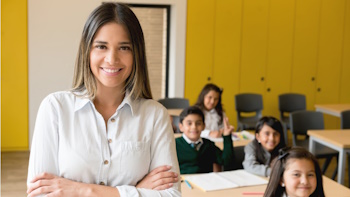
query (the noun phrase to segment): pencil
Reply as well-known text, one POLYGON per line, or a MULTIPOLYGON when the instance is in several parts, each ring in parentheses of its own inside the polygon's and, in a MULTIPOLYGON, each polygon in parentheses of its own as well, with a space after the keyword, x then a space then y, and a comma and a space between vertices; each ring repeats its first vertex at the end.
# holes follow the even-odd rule
POLYGON ((190 183, 186 180, 184 180, 184 181, 189 188, 192 189, 193 189, 193 188, 190 183))

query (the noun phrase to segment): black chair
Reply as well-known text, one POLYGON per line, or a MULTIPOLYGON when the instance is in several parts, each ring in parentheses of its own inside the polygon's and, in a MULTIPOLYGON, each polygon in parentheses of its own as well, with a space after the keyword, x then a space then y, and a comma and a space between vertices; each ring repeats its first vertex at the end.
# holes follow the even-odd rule
POLYGON ((284 129, 284 135, 286 143, 288 143, 288 129, 290 129, 290 123, 289 114, 292 112, 302 110, 306 110, 306 99, 305 95, 301 94, 291 93, 285 93, 287 94, 282 94, 278 96, 279 106, 280 115, 280 119, 284 129))
POLYGON ((257 122, 262 116, 263 104, 262 95, 258 94, 248 93, 241 93, 243 94, 239 94, 235 95, 235 105, 237 113, 237 131, 240 130, 254 130, 257 122), (247 113, 253 113, 253 115, 248 116, 247 113), (241 114, 245 112, 246 115, 241 114))
MULTIPOLYGON (((185 98, 166 98, 162 99, 159 99, 158 102, 162 104, 165 108, 170 109, 183 109, 189 107, 189 100, 185 98)), ((177 133, 181 132, 180 131, 178 127, 179 121, 179 116, 172 116, 173 120, 173 126, 175 126, 176 127, 174 132, 177 133)))
MULTIPOLYGON (((341 112, 341 117, 340 115, 341 121, 341 129, 350 129, 350 110, 345 111, 341 112)), ((350 181, 350 154, 347 154, 348 166, 348 175, 350 181)), ((350 183, 349 186, 350 188, 350 183)))
POLYGON ((244 152, 244 147, 246 146, 238 146, 234 147, 234 169, 232 170, 243 169, 243 167, 242 163, 244 160, 245 153, 244 152))
MULTIPOLYGON (((290 114, 290 128, 293 135, 293 146, 299 146, 303 147, 308 150, 309 148, 309 141, 307 133, 308 130, 324 130, 324 121, 322 112, 310 111, 303 111, 295 111, 290 114), (299 134, 306 138, 302 140, 298 140, 299 134)), ((336 158, 338 162, 338 152, 332 149, 322 145, 316 142, 315 154, 316 158, 325 158, 326 160, 322 168, 323 174, 327 169, 333 157, 337 157, 336 158)), ((333 174, 334 178, 335 176, 334 173, 336 173, 337 169, 333 174)))

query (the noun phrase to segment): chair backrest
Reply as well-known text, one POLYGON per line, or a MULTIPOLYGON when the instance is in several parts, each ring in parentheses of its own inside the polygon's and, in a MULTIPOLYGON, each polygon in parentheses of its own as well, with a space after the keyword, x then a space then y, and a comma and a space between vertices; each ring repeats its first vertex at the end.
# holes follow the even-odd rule
POLYGON ((308 111, 304 110, 306 111, 296 111, 291 113, 290 116, 290 128, 293 135, 307 135, 307 130, 313 130, 311 129, 320 130, 324 129, 324 123, 323 114, 320 112, 312 111, 308 111))
POLYGON ((162 104, 165 108, 170 109, 183 109, 187 107, 189 107, 189 100, 185 98, 165 98, 163 99, 159 99, 158 102, 162 104))
POLYGON ((279 95, 279 110, 282 112, 291 112, 301 110, 306 110, 306 99, 305 95, 301 94, 291 93, 285 93, 287 94, 283 94, 279 95))
POLYGON ((239 169, 243 169, 243 165, 242 164, 244 160, 245 153, 244 152, 244 147, 246 146, 235 146, 234 149, 234 165, 233 170, 239 169))
POLYGON ((250 93, 241 93, 243 94, 239 94, 235 95, 235 105, 237 112, 251 112, 262 111, 263 107, 263 104, 262 95, 258 94, 250 93))
POLYGON ((341 112, 341 129, 350 129, 350 110, 345 111, 341 112))

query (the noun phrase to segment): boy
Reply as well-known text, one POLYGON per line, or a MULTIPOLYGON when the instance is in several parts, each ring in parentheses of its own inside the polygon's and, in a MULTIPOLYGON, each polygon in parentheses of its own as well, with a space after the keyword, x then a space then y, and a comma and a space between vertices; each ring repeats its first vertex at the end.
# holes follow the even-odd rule
POLYGON ((192 106, 185 109, 181 112, 180 117, 179 129, 183 133, 182 137, 176 138, 176 147, 177 153, 180 169, 180 173, 183 174, 204 173, 221 171, 221 165, 223 165, 225 170, 230 170, 233 166, 233 162, 234 154, 232 141, 231 134, 233 130, 233 126, 229 125, 227 117, 224 121, 223 137, 224 141, 224 150, 222 151, 211 141, 207 139, 200 137, 201 132, 205 127, 204 119, 204 115, 202 111, 198 107, 192 106))

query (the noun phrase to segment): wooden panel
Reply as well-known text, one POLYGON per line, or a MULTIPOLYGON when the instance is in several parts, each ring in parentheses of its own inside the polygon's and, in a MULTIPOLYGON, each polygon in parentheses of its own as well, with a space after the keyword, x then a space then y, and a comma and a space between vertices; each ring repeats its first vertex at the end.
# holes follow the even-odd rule
POLYGON ((239 92, 246 92, 263 93, 264 87, 265 82, 260 80, 263 76, 265 79, 265 72, 267 49, 268 13, 269 4, 269 0, 251 0, 243 2, 242 25, 242 36, 240 78, 240 85, 239 92))
POLYGON ((241 28, 242 0, 222 0, 216 1, 215 22, 214 66, 213 73, 213 82, 224 89, 222 97, 223 106, 231 124, 236 125, 236 115, 234 103, 234 95, 238 93, 239 83, 239 75, 240 53, 241 28))
POLYGON ((1 3, 1 43, 2 47, 1 54, 1 117, 1 151, 22 150, 28 150, 28 78, 27 45, 27 1, 19 1, 3 0, 1 3))
POLYGON ((187 5, 187 27, 186 50, 185 84, 185 97, 189 99, 191 104, 194 104, 201 90, 208 81, 208 77, 212 77, 213 62, 214 40, 214 24, 215 0, 206 0, 202 1, 196 0, 188 0, 187 5))
POLYGON ((350 0, 346 1, 345 11, 344 32, 343 50, 342 57, 341 80, 340 83, 340 100, 339 98, 340 103, 350 103, 350 52, 350 0))
POLYGON ((266 84, 263 102, 265 107, 264 112, 265 115, 271 115, 275 117, 279 117, 278 98, 279 94, 290 92, 291 82, 292 51, 293 47, 293 32, 294 24, 295 4, 295 0, 286 0, 282 1, 278 0, 271 0, 270 5, 269 23, 268 50, 266 72, 266 84))
MULTIPOLYGON (((320 26, 319 49, 317 72, 317 89, 315 101, 316 104, 339 103, 340 87, 340 72, 342 60, 342 55, 344 32, 345 0, 324 0, 321 7, 320 26)), ((339 128, 339 123, 336 117, 329 116, 325 116, 325 128, 339 128)))
POLYGON ((319 21, 321 1, 319 0, 296 0, 296 7, 294 35, 293 63, 292 68, 292 77, 291 92, 300 93, 306 95, 307 109, 310 110, 314 110, 315 87, 316 87, 314 79, 316 76, 317 59, 318 49, 319 21))

